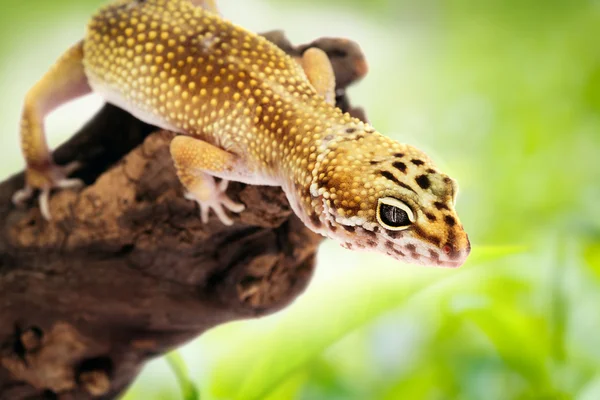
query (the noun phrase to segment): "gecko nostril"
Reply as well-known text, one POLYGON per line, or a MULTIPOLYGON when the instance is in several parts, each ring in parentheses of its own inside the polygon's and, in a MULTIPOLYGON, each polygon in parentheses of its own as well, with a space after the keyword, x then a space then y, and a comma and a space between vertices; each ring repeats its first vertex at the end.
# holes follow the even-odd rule
POLYGON ((447 244, 442 247, 442 251, 447 255, 450 255, 452 253, 453 249, 450 245, 447 244))

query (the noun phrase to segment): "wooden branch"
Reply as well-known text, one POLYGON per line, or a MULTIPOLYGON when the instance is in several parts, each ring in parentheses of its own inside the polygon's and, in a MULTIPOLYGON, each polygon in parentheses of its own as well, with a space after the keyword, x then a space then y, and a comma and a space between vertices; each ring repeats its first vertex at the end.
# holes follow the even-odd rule
MULTIPOLYGON (((315 252, 322 239, 307 229, 292 212, 280 188, 258 187, 232 183, 228 192, 232 198, 248 206, 231 227, 224 226, 214 217, 208 225, 201 224, 196 203, 184 199, 168 150, 171 135, 141 122, 118 108, 107 105, 93 120, 54 154, 57 164, 79 161, 79 169, 73 174, 87 182, 84 190, 56 192, 51 199, 52 221, 44 221, 34 201, 25 209, 14 208, 10 196, 24 185, 23 173, 0 183, 0 399, 112 399, 122 392, 137 375, 145 362, 196 337, 208 329, 229 321, 266 315, 286 306, 305 289, 313 272, 315 252)), ((339 62, 336 71, 341 78, 353 66, 339 62)), ((349 107, 342 89, 338 94, 341 106, 349 107)), ((271 39, 284 46, 285 36, 271 39)), ((346 49, 349 42, 339 40, 340 50, 346 49)), ((290 46, 291 55, 301 51, 290 46)))

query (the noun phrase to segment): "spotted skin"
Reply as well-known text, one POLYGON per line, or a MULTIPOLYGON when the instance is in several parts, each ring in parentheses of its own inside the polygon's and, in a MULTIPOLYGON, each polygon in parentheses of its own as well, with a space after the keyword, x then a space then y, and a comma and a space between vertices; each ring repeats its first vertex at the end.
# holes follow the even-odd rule
POLYGON ((316 179, 311 186, 311 196, 306 198, 307 207, 314 210, 314 215, 320 215, 319 222, 320 227, 342 225, 342 230, 329 231, 329 235, 351 248, 379 251, 396 258, 405 259, 417 264, 455 266, 462 264, 470 250, 470 243, 454 209, 458 189, 455 181, 438 171, 430 159, 421 151, 411 146, 399 143, 368 128, 358 133, 338 135, 323 153, 319 155, 314 175, 316 179), (416 221, 408 230, 392 231, 383 228, 378 222, 376 216, 378 199, 392 197, 406 203, 416 214, 416 221), (355 237, 362 237, 361 241, 356 241, 355 237))
MULTIPOLYGON (((213 1, 187 0, 116 0, 99 11, 91 20, 84 40, 69 53, 42 80, 45 91, 33 90, 26 103, 47 103, 58 93, 81 94, 91 90, 143 120, 178 134, 171 144, 171 153, 180 180, 187 191, 186 197, 199 202, 202 219, 206 221, 211 209, 225 225, 233 223, 228 213, 241 212, 245 206, 228 198, 225 192, 227 180, 283 187, 295 213, 313 230, 336 240, 347 248, 378 251, 407 262, 431 265, 457 266, 463 263, 470 251, 469 241, 454 209, 456 183, 438 170, 424 153, 413 147, 393 141, 377 132, 369 125, 342 112, 333 105, 334 76, 326 54, 319 50, 307 50, 298 62, 267 40, 220 18, 213 1), (378 203, 382 198, 393 198, 410 208, 415 221, 399 231, 383 225, 377 217, 378 203), (60 71, 85 77, 53 86, 50 78, 62 75, 60 71), (223 178, 222 184, 216 184, 214 177, 223 178)), ((52 164, 44 139, 42 121, 46 109, 40 106, 33 118, 24 113, 21 134, 29 172, 44 175, 46 184, 28 178, 26 190, 60 187, 63 177, 51 176, 52 164)), ((63 102, 77 96, 61 97, 63 102)))

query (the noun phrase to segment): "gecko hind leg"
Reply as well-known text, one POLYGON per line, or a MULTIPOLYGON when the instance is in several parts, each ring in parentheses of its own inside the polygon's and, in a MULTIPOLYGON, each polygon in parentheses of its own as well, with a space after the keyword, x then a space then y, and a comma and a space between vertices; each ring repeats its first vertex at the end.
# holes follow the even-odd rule
POLYGON ((26 96, 20 127, 21 147, 27 165, 26 170, 26 187, 14 194, 12 201, 16 204, 21 204, 33 196, 37 189, 41 192, 39 199, 41 212, 45 219, 49 220, 51 216, 49 208, 49 195, 51 190, 55 188, 61 189, 77 187, 83 185, 80 180, 66 178, 73 170, 76 163, 64 167, 55 165, 46 141, 44 126, 44 119, 47 114, 62 104, 91 92, 82 62, 83 56, 83 43, 79 42, 65 53, 56 63, 31 89, 26 96))
POLYGON ((313 47, 305 51, 300 61, 300 63, 306 74, 309 80, 319 95, 321 95, 330 105, 335 105, 335 90, 336 84, 334 71, 330 61, 327 55, 323 50, 313 47))
POLYGON ((235 155, 201 140, 184 136, 177 136, 171 141, 170 149, 179 179, 187 191, 184 198, 198 202, 200 209, 200 214, 203 224, 208 222, 211 208, 222 223, 229 226, 234 223, 227 214, 226 210, 236 213, 240 213, 245 209, 245 205, 233 201, 227 196, 226 191, 228 184, 228 180, 224 179, 217 184, 212 174, 224 177, 234 177, 236 173, 237 159, 235 155))

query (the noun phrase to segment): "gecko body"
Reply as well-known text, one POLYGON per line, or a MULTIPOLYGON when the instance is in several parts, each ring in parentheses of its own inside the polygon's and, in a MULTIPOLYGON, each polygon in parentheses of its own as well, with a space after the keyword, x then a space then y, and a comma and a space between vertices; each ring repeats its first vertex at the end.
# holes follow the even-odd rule
POLYGON ((43 117, 56 106, 92 91, 142 120, 178 134, 171 143, 171 154, 187 198, 199 202, 202 220, 207 221, 211 209, 224 224, 232 224, 229 213, 243 212, 244 205, 233 201, 225 193, 228 180, 282 187, 295 213, 314 231, 334 239, 347 248, 378 251, 407 262, 431 265, 457 266, 463 263, 470 251, 469 241, 454 209, 457 187, 455 181, 439 171, 424 152, 381 135, 369 125, 341 112, 334 104, 334 79, 330 64, 324 53, 315 49, 307 50, 299 63, 264 38, 222 19, 211 6, 197 0, 115 0, 100 10, 90 21, 85 38, 66 53, 26 97, 21 128, 22 146, 27 165, 27 187, 15 196, 17 203, 40 189, 43 213, 49 218, 48 194, 51 189, 75 186, 78 182, 67 178, 65 171, 53 164, 43 131, 43 117), (218 185, 213 177, 224 179, 218 185))

